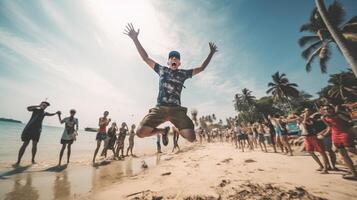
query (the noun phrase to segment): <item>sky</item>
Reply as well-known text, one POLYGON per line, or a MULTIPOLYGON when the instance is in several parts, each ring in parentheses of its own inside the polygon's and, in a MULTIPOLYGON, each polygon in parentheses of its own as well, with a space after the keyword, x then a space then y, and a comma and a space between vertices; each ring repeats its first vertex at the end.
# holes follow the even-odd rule
MULTIPOLYGON (((328 64, 328 74, 320 74, 318 63, 313 64, 312 72, 306 73, 304 66, 305 62, 301 55, 302 50, 298 45, 297 40, 305 34, 299 32, 300 26, 308 21, 314 2, 309 0, 220 0, 176 0, 172 1, 158 0, 81 0, 75 1, 65 0, 59 1, 37 0, 2 0, 0 6, 0 117, 12 118, 27 122, 31 114, 25 108, 30 105, 36 105, 47 98, 50 103, 49 112, 60 110, 66 116, 71 108, 76 108, 81 127, 95 126, 103 111, 108 110, 112 119, 118 122, 139 123, 151 107, 155 107, 158 90, 158 76, 141 59, 129 37, 123 34, 126 23, 132 22, 136 28, 140 28, 139 39, 151 58, 162 65, 166 64, 169 50, 178 50, 181 54, 182 69, 188 69, 199 66, 209 53, 208 41, 216 42, 219 50, 205 71, 186 81, 181 97, 182 105, 190 109, 198 109, 199 115, 214 114, 220 119, 235 115, 233 104, 233 96, 244 88, 252 90, 254 95, 259 98, 266 95, 267 83, 271 81, 271 75, 277 71, 285 73, 290 81, 298 84, 300 89, 314 95, 323 87, 327 85, 328 75, 346 69, 348 65, 339 51, 333 51, 332 58, 328 64)), ((357 14, 357 0, 341 0, 347 11, 346 20, 357 14)), ((45 124, 59 126, 58 118, 52 117, 45 120, 45 124)), ((330 4, 332 0, 325 0, 326 4, 330 4)))

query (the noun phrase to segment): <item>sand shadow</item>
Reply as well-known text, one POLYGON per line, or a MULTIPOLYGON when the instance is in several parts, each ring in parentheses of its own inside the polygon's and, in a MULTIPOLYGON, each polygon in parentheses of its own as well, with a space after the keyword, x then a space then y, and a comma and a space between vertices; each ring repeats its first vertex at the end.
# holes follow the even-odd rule
POLYGON ((105 166, 111 163, 111 161, 103 160, 105 161, 102 161, 98 163, 93 163, 92 166, 96 168, 99 168, 101 166, 105 166))
POLYGON ((190 146, 188 147, 184 147, 182 150, 181 148, 179 152, 181 153, 184 153, 192 150, 195 149, 195 146, 190 146))
POLYGON ((43 170, 43 171, 48 172, 61 172, 66 169, 68 165, 67 164, 59 166, 57 166, 59 165, 51 167, 43 170))
POLYGON ((18 166, 14 168, 14 169, 7 172, 5 172, 1 174, 0 175, 0 179, 8 179, 5 177, 10 176, 21 173, 25 171, 33 165, 28 165, 26 166, 18 166))

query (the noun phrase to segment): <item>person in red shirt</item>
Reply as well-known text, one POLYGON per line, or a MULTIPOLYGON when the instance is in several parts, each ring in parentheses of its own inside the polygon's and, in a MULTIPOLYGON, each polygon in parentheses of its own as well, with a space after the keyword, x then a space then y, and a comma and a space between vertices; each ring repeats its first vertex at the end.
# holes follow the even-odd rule
POLYGON ((108 111, 105 111, 102 118, 101 116, 99 119, 99 124, 98 122, 99 128, 98 132, 96 136, 97 146, 94 153, 93 160, 93 164, 95 163, 95 159, 101 145, 101 142, 104 141, 105 145, 104 143, 105 148, 104 146, 105 149, 107 145, 106 141, 107 137, 107 132, 106 128, 112 119, 106 117, 110 114, 109 113, 108 111))
POLYGON ((334 145, 339 151, 339 152, 347 166, 350 170, 352 175, 344 175, 343 178, 351 180, 357 180, 357 173, 352 160, 351 159, 348 153, 349 152, 353 153, 353 154, 357 155, 357 151, 352 142, 352 137, 349 133, 348 131, 350 127, 350 124, 346 121, 337 115, 333 107, 329 105, 327 105, 322 108, 322 112, 324 115, 322 119, 326 123, 327 127, 328 128, 324 131, 327 132, 331 131, 332 137, 332 141, 334 145))

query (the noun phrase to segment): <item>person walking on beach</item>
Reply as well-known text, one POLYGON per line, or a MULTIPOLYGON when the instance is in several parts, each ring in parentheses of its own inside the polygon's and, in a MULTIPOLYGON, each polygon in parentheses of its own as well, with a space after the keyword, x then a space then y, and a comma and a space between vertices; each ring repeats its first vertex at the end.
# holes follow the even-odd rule
POLYGON ((258 137, 259 145, 262 151, 268 152, 267 151, 267 150, 265 142, 265 135, 264 137, 265 133, 264 127, 262 123, 263 122, 258 122, 257 125, 258 137), (264 151, 263 149, 264 146, 264 151))
POLYGON ((126 156, 128 156, 128 153, 130 149, 130 151, 131 156, 133 156, 133 153, 132 153, 134 145, 135 129, 136 128, 135 124, 132 124, 130 132, 129 141, 129 148, 128 146, 126 156))
POLYGON ((187 108, 181 106, 181 93, 185 80, 194 76, 205 70, 211 59, 217 51, 217 46, 213 43, 209 43, 210 52, 208 56, 201 66, 190 70, 179 69, 181 62, 181 57, 179 52, 175 51, 171 51, 168 56, 168 62, 167 60, 168 67, 160 65, 149 57, 147 53, 138 40, 139 29, 136 32, 132 24, 128 24, 124 33, 129 36, 133 41, 143 61, 160 76, 159 87, 159 94, 157 100, 157 106, 149 110, 149 112, 142 121, 136 132, 138 137, 148 137, 160 133, 162 134, 163 144, 168 145, 168 136, 167 136, 169 129, 159 129, 158 126, 166 121, 170 121, 173 125, 179 129, 180 135, 190 142, 194 142, 196 139, 193 122, 187 115, 187 108))
POLYGON ((102 118, 101 116, 99 119, 99 124, 98 122, 99 128, 98 132, 96 136, 97 146, 94 153, 93 160, 93 165, 95 162, 96 156, 98 152, 101 145, 101 142, 104 141, 104 148, 106 148, 107 144, 107 137, 106 128, 110 122, 112 120, 109 118, 107 118, 109 114, 109 112, 107 111, 105 111, 102 118))
POLYGON ((65 123, 65 128, 62 135, 61 140, 62 147, 60 151, 58 167, 59 165, 60 167, 64 151, 66 148, 67 145, 67 163, 68 165, 71 153, 71 144, 72 146, 74 140, 76 140, 76 136, 78 132, 78 119, 73 116, 77 113, 76 112, 74 109, 71 109, 70 112, 70 116, 63 119, 61 119, 61 113, 58 114, 59 120, 61 124, 65 123))
POLYGON ((329 157, 330 163, 328 163, 328 170, 330 170, 339 171, 339 170, 336 166, 336 154, 333 150, 332 147, 332 143, 331 132, 325 132, 325 131, 327 127, 325 123, 324 123, 322 119, 322 115, 318 112, 315 112, 311 117, 314 121, 314 128, 317 133, 317 136, 319 140, 321 140, 323 146, 325 151, 329 157))
POLYGON ((326 123, 327 127, 326 132, 331 131, 332 137, 332 141, 334 145, 338 150, 344 161, 351 173, 351 175, 344 175, 343 178, 351 180, 357 180, 357 172, 355 167, 348 153, 349 152, 357 155, 357 151, 352 141, 352 136, 348 131, 350 127, 349 123, 335 113, 334 109, 331 105, 327 105, 323 107, 322 112, 324 115, 322 119, 326 123))
POLYGON ((204 135, 204 129, 201 127, 198 128, 198 132, 199 140, 200 144, 202 144, 204 135))
POLYGON ((321 142, 317 137, 318 132, 315 129, 314 125, 314 121, 310 118, 311 112, 309 109, 305 109, 303 113, 301 118, 298 118, 299 128, 301 131, 301 135, 305 136, 305 146, 306 150, 312 157, 320 167, 317 171, 321 171, 325 174, 328 173, 327 164, 328 166, 328 159, 321 142), (315 151, 320 153, 321 157, 322 157, 323 163, 321 163, 320 159, 316 156, 315 151))
POLYGON ((112 150, 114 158, 115 158, 115 144, 117 140, 117 135, 116 135, 118 128, 116 123, 114 122, 113 122, 107 132, 107 139, 108 141, 106 146, 103 150, 102 155, 105 155, 103 156, 107 157, 107 150, 112 150))
POLYGON ((237 121, 237 123, 235 127, 234 126, 237 136, 238 144, 238 148, 239 148, 244 152, 245 141, 247 137, 245 133, 244 134, 244 129, 243 125, 239 125, 237 121))
POLYGON ((254 135, 253 131, 252 124, 249 122, 246 127, 247 128, 248 142, 248 143, 250 150, 254 150, 254 144, 253 139, 254 141, 254 135))
POLYGON ((235 148, 239 149, 240 147, 240 142, 239 137, 240 133, 240 129, 238 125, 239 124, 235 124, 234 122, 234 127, 231 129, 233 142, 234 142, 235 148))
POLYGON ((157 136, 156 144, 157 148, 157 153, 159 153, 157 154, 162 153, 161 148, 161 139, 159 138, 161 138, 160 134, 155 135, 157 136))
POLYGON ((124 144, 126 136, 129 130, 129 129, 126 123, 124 121, 121 125, 120 130, 119 128, 119 133, 118 137, 117 142, 116 157, 119 159, 124 158, 124 144), (119 157, 119 155, 121 151, 121 155, 119 157))
POLYGON ((270 121, 271 120, 267 120, 266 122, 265 120, 266 132, 267 133, 269 133, 271 144, 272 148, 273 146, 274 153, 277 153, 276 147, 277 141, 275 132, 274 127, 270 121))
POLYGON ((268 118, 271 122, 274 127, 274 128, 276 135, 276 140, 279 141, 280 141, 281 145, 282 152, 284 147, 287 149, 287 153, 290 153, 290 156, 293 156, 292 150, 289 143, 288 142, 288 134, 286 130, 284 128, 281 123, 283 123, 282 122, 279 115, 277 114, 273 116, 270 116, 269 114, 268 118))
POLYGON ((23 130, 21 137, 21 139, 23 143, 19 150, 17 162, 12 166, 16 167, 20 164, 22 157, 30 141, 31 139, 32 141, 32 164, 35 164, 35 158, 37 150, 37 144, 40 138, 41 133, 42 129, 42 125, 43 121, 46 116, 53 116, 60 113, 60 110, 55 113, 51 113, 45 112, 46 108, 51 104, 45 100, 38 105, 32 106, 27 107, 27 110, 32 113, 31 117, 29 121, 23 130))

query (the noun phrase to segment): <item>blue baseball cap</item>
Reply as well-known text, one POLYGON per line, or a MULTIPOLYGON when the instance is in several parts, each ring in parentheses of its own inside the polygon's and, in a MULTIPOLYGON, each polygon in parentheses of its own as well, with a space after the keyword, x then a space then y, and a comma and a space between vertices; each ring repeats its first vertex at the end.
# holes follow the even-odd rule
POLYGON ((177 51, 171 51, 169 54, 168 58, 174 57, 180 60, 180 53, 177 51))

